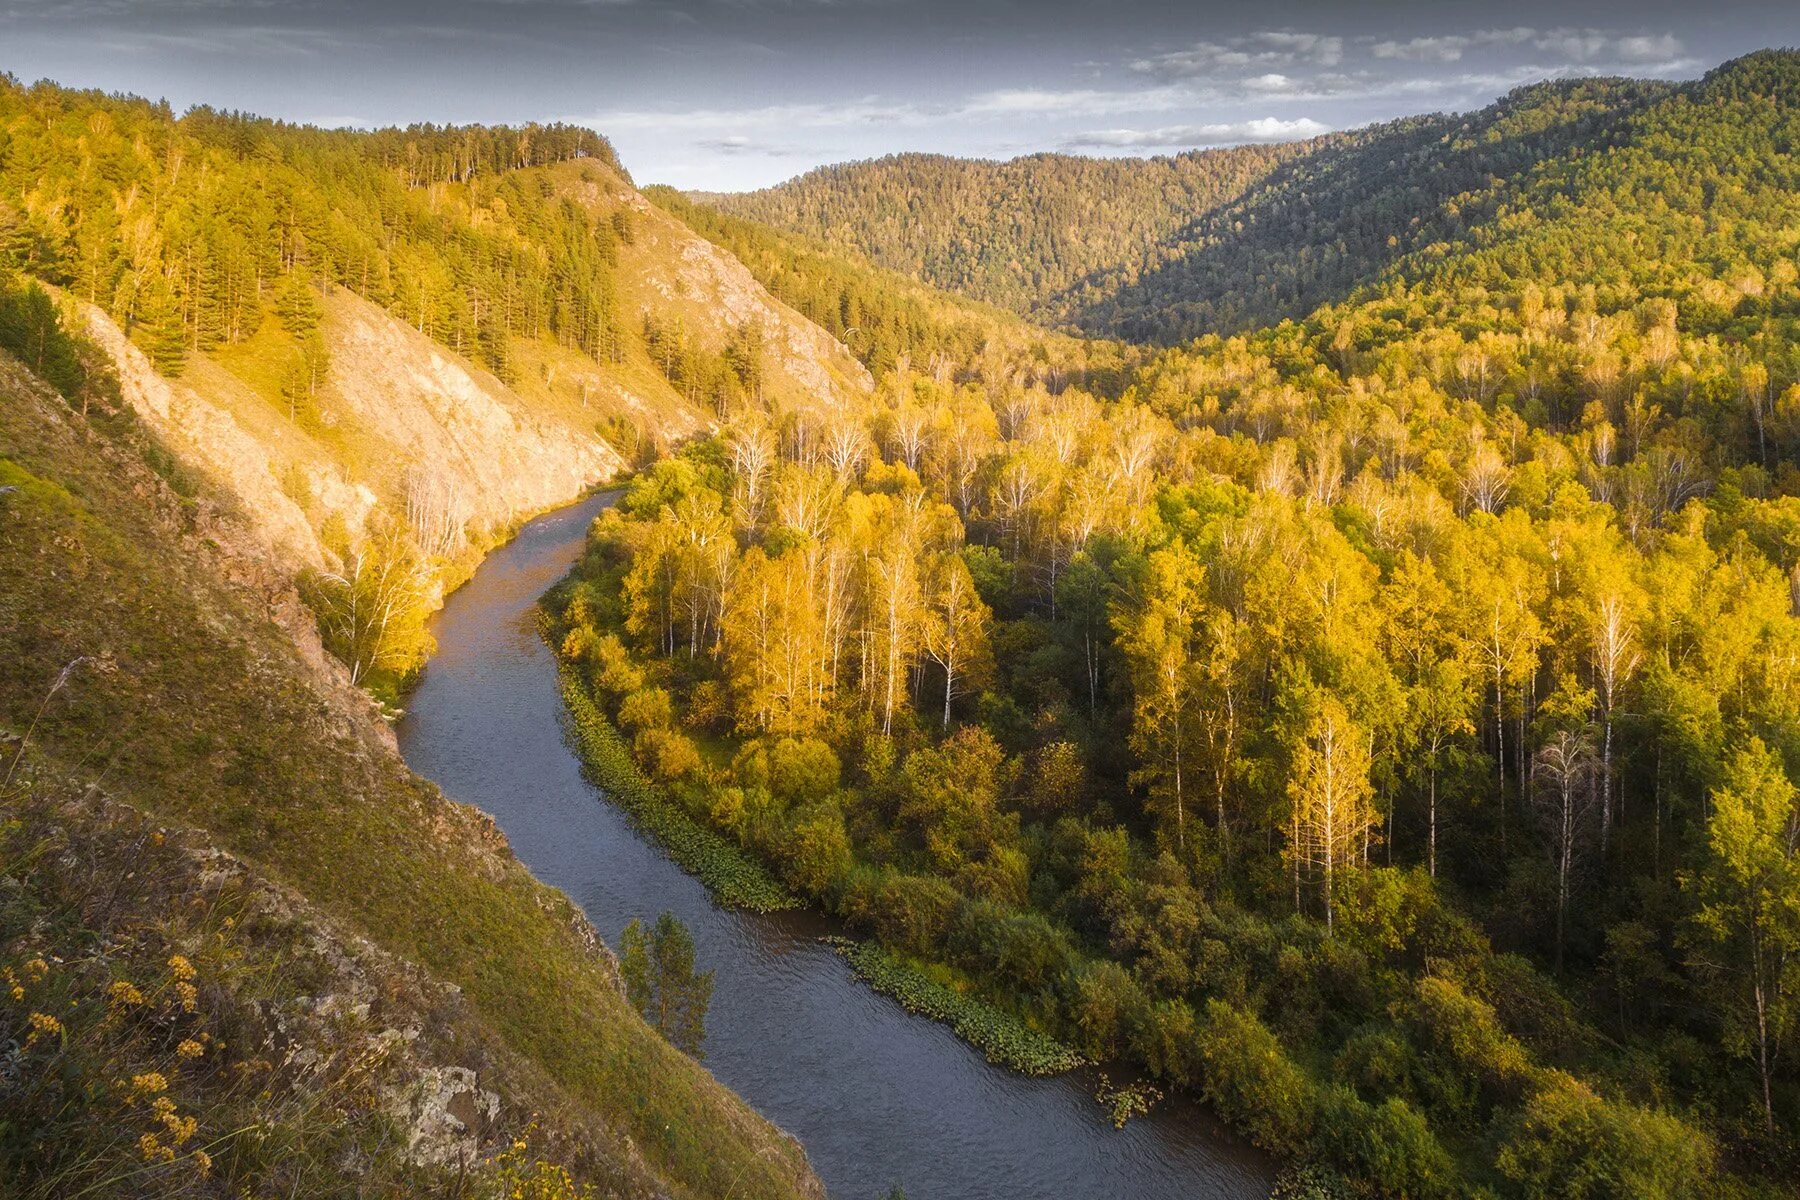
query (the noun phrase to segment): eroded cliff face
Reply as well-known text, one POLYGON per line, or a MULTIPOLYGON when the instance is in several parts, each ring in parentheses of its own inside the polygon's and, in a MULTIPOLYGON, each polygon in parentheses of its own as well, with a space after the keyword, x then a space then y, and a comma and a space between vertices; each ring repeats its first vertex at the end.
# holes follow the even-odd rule
MULTIPOLYGON (((635 345, 617 363, 600 363, 546 339, 515 339, 510 383, 344 288, 334 287, 320 296, 328 370, 309 395, 298 400, 279 391, 264 359, 295 352, 271 314, 249 342, 193 357, 179 378, 165 378, 115 321, 95 305, 73 302, 88 335, 113 358, 128 403, 177 457, 239 504, 272 556, 290 572, 331 566, 342 543, 360 538, 378 509, 404 519, 430 556, 456 559, 536 513, 567 502, 629 469, 618 430, 634 428, 652 445, 673 445, 714 428, 718 417, 685 399, 635 345)), ((753 326, 760 334, 764 401, 772 408, 822 412, 863 404, 873 388, 866 370, 837 340, 768 294, 743 265, 657 208, 602 164, 583 161, 545 169, 547 183, 599 212, 628 209, 634 233, 618 261, 621 321, 675 325, 707 351, 720 351, 736 331, 753 326)))

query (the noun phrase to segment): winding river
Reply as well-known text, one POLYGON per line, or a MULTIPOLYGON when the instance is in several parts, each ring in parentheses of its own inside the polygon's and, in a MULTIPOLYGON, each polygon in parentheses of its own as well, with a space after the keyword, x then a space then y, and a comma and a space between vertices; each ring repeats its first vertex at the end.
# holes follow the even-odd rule
POLYGON ((715 908, 699 884, 670 862, 585 780, 562 738, 555 668, 533 625, 534 601, 569 569, 581 551, 587 526, 609 497, 598 496, 532 521, 450 598, 434 623, 438 649, 397 732, 407 762, 453 797, 490 812, 529 869, 576 900, 610 942, 630 920, 672 910, 692 929, 701 965, 716 969, 716 988, 708 1018, 706 1066, 764 1114, 799 1138, 835 1200, 876 1200, 898 1182, 911 1200, 1112 1200, 1241 1200, 1269 1193, 1271 1166, 1191 1102, 1166 1101, 1151 1115, 1115 1131, 1092 1098, 1092 1078, 1026 1079, 993 1067, 942 1025, 914 1016, 860 984, 817 936, 829 931, 823 918, 810 914, 752 915, 715 908))

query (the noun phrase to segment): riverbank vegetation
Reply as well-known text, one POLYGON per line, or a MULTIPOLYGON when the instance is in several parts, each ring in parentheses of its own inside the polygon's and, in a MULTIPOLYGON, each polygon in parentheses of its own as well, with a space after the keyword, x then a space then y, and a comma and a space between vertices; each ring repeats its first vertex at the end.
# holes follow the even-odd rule
POLYGON ((837 937, 832 944, 859 978, 875 990, 893 997, 906 1009, 951 1026, 959 1036, 984 1053, 989 1061, 1026 1075, 1040 1076, 1061 1074, 1083 1064, 1080 1055, 1017 1018, 897 958, 872 942, 837 937))
POLYGON ((719 434, 648 470, 594 527, 585 561, 552 602, 560 657, 654 783, 897 959, 951 971, 988 1001, 1095 1061, 1126 1057, 1162 1080, 1196 1089, 1265 1148, 1334 1164, 1360 1186, 1390 1195, 1675 1196, 1775 1193, 1795 1164, 1799 1091, 1789 1055, 1799 933, 1800 603, 1793 244, 1786 221, 1796 59, 1759 54, 1679 90, 1562 84, 1516 94, 1476 125, 1587 135, 1610 112, 1600 151, 1501 156, 1489 204, 1517 214, 1395 259, 1382 277, 1299 321, 1191 343, 1142 365, 1115 399, 1043 371, 1013 380, 889 369, 869 412, 831 417, 746 407, 719 434), (1708 227, 1686 203, 1619 205, 1617 198, 1705 191, 1737 215, 1708 227), (1685 147, 1681 189, 1670 191, 1667 145, 1685 147))

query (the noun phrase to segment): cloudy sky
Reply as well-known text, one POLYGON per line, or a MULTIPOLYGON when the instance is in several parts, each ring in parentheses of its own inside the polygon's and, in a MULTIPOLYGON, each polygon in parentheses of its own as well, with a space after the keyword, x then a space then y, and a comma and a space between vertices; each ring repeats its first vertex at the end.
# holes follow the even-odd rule
POLYGON ((1800 44, 1800 5, 1793 0, 1560 0, 1368 0, 1358 3, 1289 0, 1154 2, 1147 0, 0 0, 0 69, 17 76, 166 98, 179 109, 200 102, 326 125, 563 120, 589 124, 612 138, 638 181, 723 190, 762 186, 823 163, 912 149, 998 158, 1044 150, 1097 154, 1161 154, 1191 147, 1290 139, 1414 112, 1473 108, 1519 84, 1554 75, 1603 74, 1693 78, 1724 59, 1763 46, 1800 44))

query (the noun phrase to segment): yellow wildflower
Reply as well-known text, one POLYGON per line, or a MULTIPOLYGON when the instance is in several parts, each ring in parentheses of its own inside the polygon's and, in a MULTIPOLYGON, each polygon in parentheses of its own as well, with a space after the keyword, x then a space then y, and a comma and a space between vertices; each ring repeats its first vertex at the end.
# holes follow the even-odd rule
POLYGON ((132 1099, 142 1095, 157 1095, 168 1090, 168 1080, 159 1072, 149 1072, 132 1076, 132 1099))
POLYGON ((211 1157, 204 1151, 198 1149, 191 1153, 194 1164, 199 1174, 203 1177, 209 1175, 212 1162, 211 1157))
POLYGON ((193 1136, 197 1129, 197 1121, 193 1116, 182 1117, 170 1112, 161 1116, 162 1122, 177 1146, 182 1145, 193 1136))
POLYGON ((183 955, 177 954, 170 957, 167 963, 174 978, 180 981, 190 981, 195 977, 196 972, 190 961, 183 955))
POLYGON ((40 956, 32 959, 26 963, 27 974, 31 982, 40 982, 47 976, 49 969, 48 963, 40 956))
POLYGON ((202 1044, 190 1038, 179 1043, 176 1051, 179 1058, 186 1059, 193 1059, 202 1056, 205 1052, 202 1044))
POLYGON ((154 1133, 146 1133, 140 1137, 138 1144, 143 1160, 154 1163, 174 1161, 175 1155, 173 1148, 163 1145, 154 1133))
POLYGON ((39 1012, 32 1012, 28 1018, 31 1030, 26 1043, 28 1047, 42 1037, 51 1037, 60 1036, 65 1030, 59 1019, 51 1015, 39 1012))
POLYGON ((108 989, 108 1000, 121 1007, 141 1006, 146 1003, 144 995, 129 981, 121 980, 114 982, 108 989))

